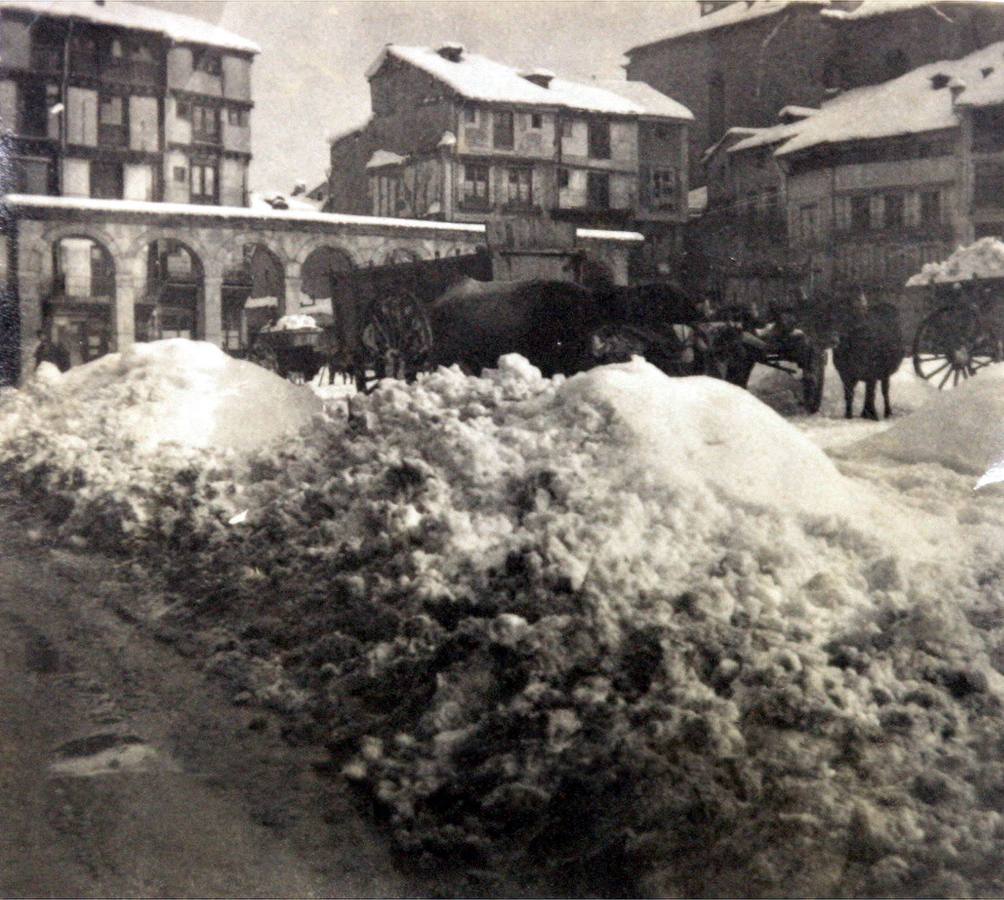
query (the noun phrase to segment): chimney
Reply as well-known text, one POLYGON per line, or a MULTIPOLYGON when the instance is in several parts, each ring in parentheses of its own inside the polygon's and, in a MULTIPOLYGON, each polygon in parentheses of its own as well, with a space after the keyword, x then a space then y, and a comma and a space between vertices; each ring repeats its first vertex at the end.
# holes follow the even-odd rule
POLYGON ((442 45, 436 51, 439 56, 451 62, 458 63, 462 59, 465 49, 462 44, 449 42, 442 45))
POLYGON ((929 78, 933 90, 939 90, 947 86, 951 80, 950 76, 944 73, 937 73, 929 78))
POLYGON ((526 73, 520 73, 522 77, 534 84, 546 89, 548 88, 550 83, 556 75, 548 69, 538 68, 526 73))

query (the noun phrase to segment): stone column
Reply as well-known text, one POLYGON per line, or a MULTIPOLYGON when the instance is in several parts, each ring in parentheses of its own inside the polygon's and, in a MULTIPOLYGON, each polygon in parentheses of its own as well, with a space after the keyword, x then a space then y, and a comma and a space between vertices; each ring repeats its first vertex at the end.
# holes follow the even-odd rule
POLYGON ((212 275, 206 275, 204 281, 203 294, 199 312, 199 319, 200 339, 222 347, 223 329, 222 288, 222 276, 212 275))
POLYGON ((299 313, 300 309, 300 305, 301 287, 302 279, 297 267, 297 273, 292 275, 288 269, 285 278, 285 297, 280 299, 279 315, 291 315, 299 313))
POLYGON ((135 341, 135 281, 132 275, 117 273, 115 277, 115 295, 112 313, 112 320, 113 345, 115 351, 122 352, 131 347, 135 341))
POLYGON ((22 269, 18 274, 19 313, 20 319, 20 363, 19 384, 34 372, 34 354, 38 344, 37 334, 42 324, 41 294, 40 289, 41 279, 39 273, 22 269))

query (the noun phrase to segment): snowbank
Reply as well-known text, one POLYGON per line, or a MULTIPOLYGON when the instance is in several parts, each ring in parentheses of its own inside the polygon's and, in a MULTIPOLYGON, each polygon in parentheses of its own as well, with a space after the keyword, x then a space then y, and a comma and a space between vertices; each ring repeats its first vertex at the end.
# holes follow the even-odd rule
POLYGON ((905 463, 934 463, 967 475, 982 475, 988 467, 1004 458, 1004 366, 998 365, 983 369, 977 378, 970 379, 951 391, 934 391, 931 400, 914 414, 896 423, 882 434, 866 439, 849 449, 855 457, 881 456, 905 463))
POLYGON ((911 277, 907 282, 907 286, 917 286, 935 283, 953 282, 970 280, 974 278, 1004 278, 1004 243, 994 237, 984 237, 965 247, 960 247, 944 261, 925 264, 920 272, 911 277))
POLYGON ((317 330, 318 326, 316 320, 312 315, 302 314, 289 314, 281 317, 274 324, 263 329, 267 331, 308 330, 317 330))
POLYGON ((231 358, 210 343, 172 339, 145 344, 141 342, 126 352, 110 354, 62 374, 41 368, 13 405, 13 411, 4 406, 0 420, 0 439, 34 428, 67 435, 90 445, 109 440, 150 454, 169 441, 185 447, 248 452, 295 431, 321 409, 321 402, 308 390, 293 385, 257 365, 231 358))

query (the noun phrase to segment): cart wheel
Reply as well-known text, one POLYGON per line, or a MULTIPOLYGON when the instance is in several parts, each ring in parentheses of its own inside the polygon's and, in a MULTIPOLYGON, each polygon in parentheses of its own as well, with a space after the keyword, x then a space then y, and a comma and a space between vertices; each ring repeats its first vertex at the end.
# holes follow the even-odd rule
POLYGON ((362 331, 361 340, 365 351, 363 365, 365 389, 370 391, 380 379, 386 377, 411 380, 427 366, 433 340, 430 320, 422 302, 410 294, 382 298, 374 304, 367 323, 362 331))
POLYGON ((808 414, 814 414, 818 412, 822 404, 827 353, 826 349, 810 345, 806 351, 801 380, 802 386, 803 404, 808 414))
POLYGON ((973 310, 950 305, 934 311, 921 322, 915 337, 913 347, 913 363, 916 374, 933 383, 940 389, 957 385, 960 381, 976 375, 979 370, 1000 359, 1000 347, 995 335, 988 331, 973 310))

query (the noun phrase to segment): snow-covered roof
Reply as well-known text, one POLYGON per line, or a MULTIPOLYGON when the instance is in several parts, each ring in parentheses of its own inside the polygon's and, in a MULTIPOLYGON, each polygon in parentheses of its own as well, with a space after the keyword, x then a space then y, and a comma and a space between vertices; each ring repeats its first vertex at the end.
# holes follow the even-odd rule
MULTIPOLYGON (((99 199, 19 194, 8 194, 3 199, 3 204, 13 210, 50 209, 68 212, 98 212, 151 214, 174 217, 213 218, 232 220, 270 220, 338 225, 347 225, 483 234, 485 230, 484 224, 448 222, 321 212, 312 212, 308 210, 283 210, 142 201, 99 199)), ((578 228, 576 232, 578 239, 635 242, 644 241, 644 236, 637 232, 578 228)))
POLYGON ((249 208, 258 211, 273 210, 277 208, 292 211, 317 211, 321 205, 321 201, 312 199, 305 193, 294 195, 278 191, 263 191, 261 192, 251 192, 249 199, 249 208))
POLYGON ((795 105, 787 105, 780 110, 777 115, 778 120, 783 122, 787 120, 801 120, 818 112, 818 108, 795 105))
POLYGON ((449 87, 462 97, 473 100, 532 106, 542 106, 630 116, 648 115, 692 120, 692 114, 683 106, 651 89, 646 90, 622 85, 635 83, 618 82, 617 89, 605 83, 580 83, 554 77, 546 88, 529 80, 515 68, 465 50, 456 62, 442 56, 434 48, 387 44, 367 71, 367 78, 372 78, 389 58, 398 59, 423 71, 449 87))
POLYGON ((963 89, 957 100, 961 104, 975 101, 987 103, 994 96, 997 102, 1004 102, 1004 81, 997 72, 1004 67, 1004 42, 998 42, 958 60, 936 62, 918 68, 888 82, 854 89, 825 102, 819 112, 794 125, 795 133, 775 154, 781 156, 816 146, 852 140, 876 139, 953 128, 958 125, 958 117, 953 108, 953 92, 949 85, 957 78, 971 86, 963 89), (931 82, 936 74, 946 77, 931 82), (986 78, 982 72, 988 69, 992 70, 986 78), (936 89, 933 85, 942 82, 944 86, 936 89))
POLYGON ((372 120, 372 114, 363 121, 349 127, 342 127, 329 132, 326 138, 328 144, 333 144, 338 142, 353 135, 361 133, 368 127, 372 120))
POLYGON ((776 14, 790 7, 810 4, 817 5, 825 5, 830 0, 759 0, 750 4, 741 0, 712 13, 701 17, 672 29, 656 40, 632 47, 624 53, 629 57, 636 52, 676 38, 706 32, 730 25, 734 25, 776 14))
POLYGON ((747 137, 759 133, 762 129, 752 127, 734 126, 728 129, 716 142, 705 149, 701 156, 701 163, 707 162, 711 157, 717 153, 720 148, 731 140, 747 137))
POLYGON ((202 44, 249 53, 260 53, 260 48, 256 43, 201 19, 148 6, 142 6, 121 0, 114 3, 98 3, 91 0, 0 0, 0 10, 16 10, 38 15, 79 19, 97 24, 136 29, 160 34, 175 42, 202 44))
POLYGON ((390 166, 400 165, 406 161, 407 157, 382 149, 378 149, 371 156, 365 167, 367 169, 375 169, 390 166))
MULTIPOLYGON (((853 21, 925 7, 932 7, 937 11, 936 0, 864 0, 854 10, 828 9, 822 11, 822 16, 841 21, 853 21)), ((941 4, 949 7, 949 13, 952 2, 941 4)))
POLYGON ((635 103, 644 110, 644 115, 664 117, 691 121, 695 118, 688 108, 644 82, 621 79, 599 80, 596 84, 606 90, 611 91, 635 103))
POLYGON ((797 134, 801 126, 801 121, 796 122, 790 122, 764 128, 754 129, 754 133, 738 141, 726 149, 726 153, 734 153, 777 144, 797 134))

